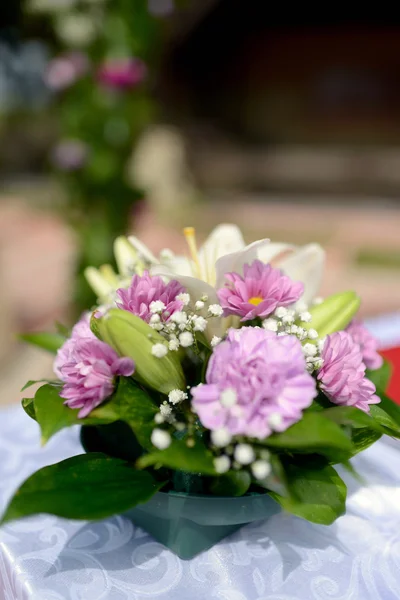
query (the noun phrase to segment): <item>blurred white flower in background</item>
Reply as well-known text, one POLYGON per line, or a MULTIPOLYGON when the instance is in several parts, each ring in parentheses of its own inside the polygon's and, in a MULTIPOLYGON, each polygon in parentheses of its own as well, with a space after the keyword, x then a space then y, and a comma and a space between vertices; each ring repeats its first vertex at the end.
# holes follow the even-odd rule
POLYGON ((32 12, 57 12, 61 10, 65 10, 74 6, 77 4, 79 0, 29 0, 27 4, 27 9, 32 12))
POLYGON ((91 16, 79 13, 72 13, 58 16, 55 23, 55 28, 58 36, 65 44, 69 46, 82 48, 87 46, 94 40, 97 35, 99 22, 91 16))

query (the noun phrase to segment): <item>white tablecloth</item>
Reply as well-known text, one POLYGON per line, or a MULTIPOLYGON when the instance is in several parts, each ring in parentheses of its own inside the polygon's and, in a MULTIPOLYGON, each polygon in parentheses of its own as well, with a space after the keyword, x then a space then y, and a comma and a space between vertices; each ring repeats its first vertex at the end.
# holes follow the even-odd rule
MULTIPOLYGON (((353 460, 354 466, 367 481, 367 485, 361 486, 347 474, 342 474, 348 485, 347 514, 328 527, 315 525, 282 513, 244 528, 209 551, 189 561, 182 561, 123 517, 115 517, 99 523, 86 523, 63 520, 52 516, 39 516, 4 526, 0 531, 0 600, 185 600, 400 600, 400 443, 384 439, 353 460)), ((40 449, 38 427, 17 406, 0 412, 0 511, 4 507, 13 490, 32 472, 43 466, 81 452, 77 429, 65 431, 54 438, 45 449, 40 449)))

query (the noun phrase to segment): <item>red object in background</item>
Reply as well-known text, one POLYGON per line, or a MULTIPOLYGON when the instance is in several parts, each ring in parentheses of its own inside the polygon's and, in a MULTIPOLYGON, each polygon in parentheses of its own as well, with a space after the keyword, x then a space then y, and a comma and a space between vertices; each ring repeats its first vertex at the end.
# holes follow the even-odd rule
POLYGON ((387 361, 391 363, 393 370, 393 372, 391 380, 387 390, 386 391, 388 396, 397 403, 400 404, 400 347, 396 347, 385 350, 381 350, 380 353, 387 361))

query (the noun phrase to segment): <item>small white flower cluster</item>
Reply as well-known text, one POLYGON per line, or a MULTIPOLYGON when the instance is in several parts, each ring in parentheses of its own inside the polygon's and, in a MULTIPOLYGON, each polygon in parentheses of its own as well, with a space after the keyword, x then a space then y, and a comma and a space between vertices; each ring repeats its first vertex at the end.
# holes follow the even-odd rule
MULTIPOLYGON (((150 305, 150 310, 152 314, 149 324, 153 329, 157 331, 166 338, 166 343, 155 343, 152 349, 152 354, 158 358, 163 358, 170 351, 177 351, 181 348, 189 348, 193 346, 196 348, 196 332, 203 333, 207 327, 209 318, 222 316, 223 310, 221 306, 217 304, 212 304, 208 306, 206 314, 208 318, 197 313, 201 311, 205 314, 208 297, 204 296, 199 300, 195 302, 194 310, 189 307, 191 300, 189 293, 183 293, 177 296, 177 297, 184 305, 181 311, 174 312, 167 321, 162 320, 162 315, 166 308, 165 304, 161 300, 153 301, 150 305)), ((212 342, 213 347, 219 342, 221 338, 214 338, 212 342)))
MULTIPOLYGON (((278 307, 273 314, 262 322, 263 327, 267 330, 274 332, 279 336, 290 335, 295 335, 301 342, 305 342, 303 345, 303 351, 306 358, 307 365, 307 369, 311 372, 322 367, 321 351, 323 342, 319 339, 318 333, 315 329, 302 326, 302 323, 312 323, 312 316, 308 309, 307 305, 298 303, 296 310, 283 307, 278 307)), ((313 303, 317 303, 316 299, 313 303)))
MULTIPOLYGON (((232 468, 238 470, 248 468, 255 479, 260 480, 266 479, 272 473, 272 468, 269 459, 270 455, 267 449, 256 449, 248 443, 239 443, 224 448, 224 453, 214 459, 214 466, 218 474, 224 474, 232 468)), ((216 440, 221 443, 225 435, 225 440, 231 437, 229 433, 222 429, 217 431, 212 432, 212 441, 217 447, 216 440)))
POLYGON ((160 411, 154 416, 155 423, 159 425, 165 422, 170 424, 174 426, 179 429, 180 425, 177 421, 174 411, 174 408, 181 404, 184 400, 188 399, 188 394, 183 391, 178 389, 174 389, 169 393, 168 397, 168 401, 165 400, 160 406, 160 411))

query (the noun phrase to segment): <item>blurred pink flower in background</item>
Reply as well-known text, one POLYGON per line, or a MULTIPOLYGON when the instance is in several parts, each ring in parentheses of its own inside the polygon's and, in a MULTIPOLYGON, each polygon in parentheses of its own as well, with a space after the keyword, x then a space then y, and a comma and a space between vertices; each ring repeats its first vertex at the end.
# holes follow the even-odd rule
POLYGON ((74 139, 66 139, 58 143, 52 150, 51 159, 52 163, 58 168, 65 171, 74 171, 83 167, 86 162, 89 153, 87 145, 80 140, 74 139))
POLYGON ((98 79, 104 86, 112 89, 123 90, 134 87, 143 81, 147 73, 146 65, 139 59, 128 57, 127 58, 109 59, 105 61, 98 71, 98 79))
POLYGON ((53 59, 48 65, 44 75, 44 79, 47 86, 54 91, 61 91, 71 86, 88 72, 90 63, 87 55, 81 52, 71 52, 53 59))

